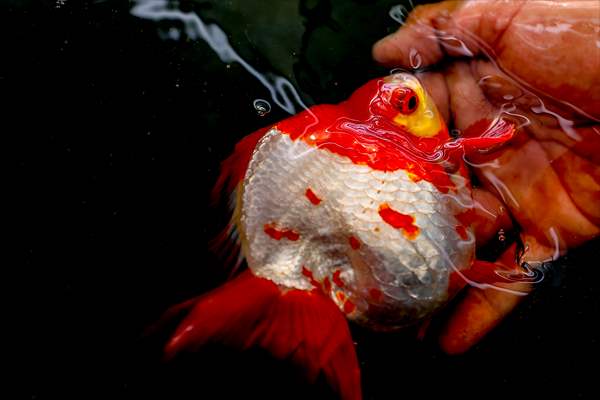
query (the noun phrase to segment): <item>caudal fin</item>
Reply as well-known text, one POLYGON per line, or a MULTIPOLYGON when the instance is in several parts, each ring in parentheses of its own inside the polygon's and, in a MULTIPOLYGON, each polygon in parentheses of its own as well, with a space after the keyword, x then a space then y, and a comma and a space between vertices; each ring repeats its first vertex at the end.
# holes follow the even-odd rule
POLYGON ((165 355, 170 358, 183 351, 197 349, 208 342, 216 342, 240 349, 247 349, 254 346, 262 347, 278 359, 288 359, 303 368, 309 381, 315 381, 322 373, 330 386, 345 400, 361 399, 360 371, 353 343, 346 320, 334 303, 317 291, 310 292, 296 289, 282 289, 269 280, 256 277, 248 270, 226 284, 199 298, 187 316, 178 327, 165 348, 165 355))

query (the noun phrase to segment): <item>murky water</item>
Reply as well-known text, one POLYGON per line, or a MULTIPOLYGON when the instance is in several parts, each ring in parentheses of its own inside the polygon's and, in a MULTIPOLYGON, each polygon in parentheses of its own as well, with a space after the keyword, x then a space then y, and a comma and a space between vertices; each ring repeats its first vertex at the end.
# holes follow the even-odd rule
MULTIPOLYGON (((328 394, 325 385, 306 385, 290 367, 256 351, 242 354, 215 346, 168 366, 159 362, 159 350, 166 337, 141 338, 141 333, 167 306, 217 286, 227 277, 220 259, 205 246, 228 221, 226 206, 211 207, 208 195, 218 173, 219 164, 243 136, 313 105, 340 102, 370 79, 389 74, 394 68, 377 66, 371 59, 371 44, 397 28, 414 5, 395 1, 241 1, 190 2, 144 1, 128 2, 104 1, 76 2, 67 0, 37 4, 10 2, 4 6, 3 47, 7 55, 1 78, 11 107, 6 114, 15 118, 18 161, 17 191, 19 202, 19 299, 26 298, 24 328, 19 328, 29 381, 23 394, 32 398, 57 397, 190 398, 218 390, 226 396, 240 395, 302 398, 328 394)), ((417 342, 414 330, 381 335, 353 326, 363 377, 364 397, 375 399, 430 395, 481 395, 490 391, 507 396, 526 393, 546 395, 563 386, 569 395, 590 395, 593 384, 587 364, 598 358, 598 329, 597 240, 585 243, 585 231, 549 225, 538 236, 547 241, 549 252, 529 260, 529 269, 505 277, 536 282, 536 290, 491 334, 466 355, 450 357, 440 352, 432 334, 417 342)), ((521 148, 553 139, 591 160, 597 159, 585 143, 591 133, 578 128, 594 126, 587 109, 563 113, 571 105, 547 100, 504 68, 501 74, 485 55, 480 64, 469 66, 477 83, 494 102, 494 118, 505 118, 529 133, 521 148)), ((466 160, 476 173, 475 184, 486 182, 521 219, 530 206, 523 200, 534 199, 536 208, 552 205, 510 189, 511 176, 498 171, 497 157, 484 155, 466 160)), ((501 230, 477 256, 493 260, 517 238, 516 230, 501 230)), ((424 81, 432 78, 427 54, 411 47, 406 70, 415 70, 424 81)), ((449 32, 439 33, 447 51, 468 57, 473 50, 449 32)), ((549 158, 536 158, 535 148, 519 171, 547 171, 549 158)), ((546 148, 556 169, 564 171, 564 149, 546 148)), ((561 177, 575 181, 576 177, 565 172, 561 177)), ((452 125, 454 137, 464 133, 452 125)), ((528 174, 533 183, 541 175, 528 174)), ((554 30, 568 27, 549 25, 554 30)))

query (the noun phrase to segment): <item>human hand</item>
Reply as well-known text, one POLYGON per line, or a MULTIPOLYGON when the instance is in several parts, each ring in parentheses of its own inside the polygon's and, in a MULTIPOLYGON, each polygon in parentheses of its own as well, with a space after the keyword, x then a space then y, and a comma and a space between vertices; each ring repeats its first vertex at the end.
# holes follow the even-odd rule
MULTIPOLYGON (((531 265, 556 258, 567 250, 598 236, 600 225, 600 3, 584 1, 478 1, 468 2, 446 1, 441 3, 417 7, 398 31, 375 44, 373 51, 374 58, 384 65, 408 69, 425 67, 434 71, 419 74, 447 121, 461 132, 481 119, 495 120, 502 118, 513 121, 519 130, 510 143, 489 153, 476 155, 467 160, 481 185, 474 193, 475 202, 481 205, 475 227, 478 244, 483 244, 492 238, 500 228, 509 228, 513 220, 527 249, 518 262, 527 262, 531 265)), ((449 353, 459 353, 467 350, 495 326, 518 304, 519 296, 502 291, 470 287, 445 324, 440 341, 442 348, 449 353)), ((530 290, 526 283, 507 284, 507 288, 530 290)))

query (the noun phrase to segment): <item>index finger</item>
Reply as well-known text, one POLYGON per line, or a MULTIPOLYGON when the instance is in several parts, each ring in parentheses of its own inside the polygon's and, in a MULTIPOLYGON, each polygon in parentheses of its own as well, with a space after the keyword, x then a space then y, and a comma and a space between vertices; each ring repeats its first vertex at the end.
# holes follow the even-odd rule
POLYGON ((492 47, 502 36, 525 3, 521 0, 507 3, 494 1, 462 1, 448 0, 440 3, 421 6, 416 7, 409 17, 407 21, 399 30, 376 43, 373 48, 373 56, 376 61, 384 65, 408 68, 417 68, 431 65, 436 63, 446 56, 466 56, 470 57, 486 51, 493 52, 492 47), (414 62, 415 53, 419 55, 421 65, 415 67, 414 62))
POLYGON ((440 15, 449 14, 459 3, 454 1, 447 1, 437 4, 418 6, 411 12, 406 22, 398 31, 379 40, 373 47, 373 58, 380 64, 392 67, 397 66, 408 68, 431 65, 439 61, 444 55, 438 43, 434 25, 435 21, 440 15), (414 61, 415 54, 419 55, 421 65, 415 66, 414 61))

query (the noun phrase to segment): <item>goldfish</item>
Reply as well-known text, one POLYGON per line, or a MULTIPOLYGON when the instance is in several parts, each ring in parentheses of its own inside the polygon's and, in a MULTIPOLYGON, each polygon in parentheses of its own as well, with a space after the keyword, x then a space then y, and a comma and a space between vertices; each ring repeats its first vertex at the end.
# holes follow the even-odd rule
POLYGON ((164 348, 168 357, 216 341, 238 348, 263 347, 278 358, 287 359, 303 367, 310 381, 322 374, 342 399, 361 399, 360 370, 347 320, 377 331, 390 331, 425 322, 446 304, 464 284, 490 284, 501 280, 494 264, 475 259, 472 188, 464 159, 465 154, 486 151, 511 139, 515 126, 502 119, 477 123, 458 138, 452 137, 434 102, 417 77, 408 73, 398 73, 369 81, 338 105, 317 105, 276 124, 249 135, 237 144, 232 155, 222 163, 222 172, 215 186, 215 194, 226 192, 232 197, 232 218, 224 239, 235 242, 248 268, 223 285, 185 304, 189 311, 164 348))

